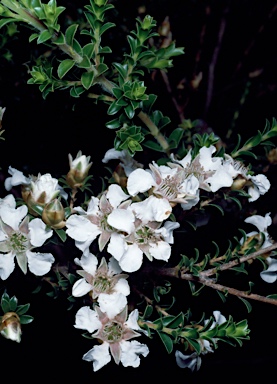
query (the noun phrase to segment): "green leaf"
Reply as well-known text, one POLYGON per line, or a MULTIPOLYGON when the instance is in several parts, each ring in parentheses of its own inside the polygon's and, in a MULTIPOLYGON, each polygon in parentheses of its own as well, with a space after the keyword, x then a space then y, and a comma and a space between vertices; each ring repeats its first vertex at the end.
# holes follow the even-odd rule
POLYGON ((83 56, 83 60, 79 63, 77 64, 79 68, 85 68, 87 69, 91 67, 92 65, 90 60, 87 56, 83 56))
POLYGON ((245 304, 245 305, 247 309, 247 310, 249 314, 252 310, 252 305, 245 299, 241 297, 238 298, 245 304))
POLYGON ((161 339, 168 353, 171 353, 173 350, 173 342, 170 336, 163 332, 157 331, 157 332, 161 339))
POLYGON ((16 19, 12 18, 8 18, 0 20, 0 29, 5 25, 9 23, 17 21, 16 19))
POLYGON ((95 45, 91 43, 86 44, 83 48, 83 55, 88 57, 90 60, 91 58, 92 57, 95 45))
POLYGON ((81 77, 81 82, 84 88, 87 90, 92 86, 94 78, 94 73, 92 72, 84 72, 81 77))
POLYGON ((24 314, 29 310, 30 306, 30 304, 24 304, 26 305, 21 305, 17 307, 16 313, 20 316, 24 314))
POLYGON ((182 137, 183 137, 184 131, 182 128, 176 128, 170 135, 168 140, 169 142, 170 149, 172 149, 177 148, 179 144, 182 137))
POLYGON ((57 39, 52 42, 57 45, 61 45, 66 44, 66 42, 65 37, 63 33, 60 33, 58 37, 56 38, 57 39))
POLYGON ((117 25, 111 22, 109 22, 105 23, 105 24, 101 26, 99 34, 101 36, 104 32, 110 28, 115 27, 113 26, 117 25))
POLYGON ((152 315, 153 311, 153 306, 151 305, 147 305, 144 312, 143 317, 143 319, 147 319, 148 318, 152 315))
POLYGON ((10 306, 9 299, 6 298, 2 296, 1 305, 3 312, 6 313, 10 311, 10 306))
POLYGON ((277 294, 272 294, 265 297, 272 299, 277 300, 277 294))
POLYGON ((39 35, 36 33, 32 34, 29 38, 29 42, 31 42, 35 40, 39 35))
POLYGON ((10 309, 11 311, 15 311, 17 306, 18 302, 17 298, 14 296, 10 299, 10 309))
POLYGON ((58 71, 58 75, 61 80, 69 70, 75 65, 75 61, 71 59, 65 59, 59 64, 58 71))
POLYGON ((149 140, 143 142, 143 146, 151 149, 155 151, 162 152, 164 152, 163 148, 157 143, 153 141, 149 140))
POLYGON ((119 119, 114 119, 106 123, 106 127, 110 129, 116 129, 120 127, 122 125, 119 119))
POLYGON ((219 205, 215 204, 208 203, 210 204, 206 205, 210 207, 214 207, 217 208, 221 213, 223 217, 224 215, 224 210, 219 205))
POLYGON ((81 94, 86 91, 85 90, 83 87, 79 86, 80 87, 72 87, 70 90, 70 94, 72 97, 76 97, 76 98, 80 96, 80 94, 81 94))
POLYGON ((67 237, 66 234, 66 232, 62 229, 55 229, 56 234, 57 234, 62 241, 65 242, 67 237))
POLYGON ((129 105, 124 109, 126 114, 129 119, 132 119, 134 117, 135 113, 135 111, 131 105, 129 105))
POLYGON ((66 43, 71 46, 73 46, 73 42, 75 34, 78 28, 78 24, 73 24, 69 26, 66 31, 65 34, 66 43))
POLYGON ((43 43, 52 38, 52 34, 47 30, 43 30, 45 31, 41 32, 37 40, 37 42, 38 44, 43 43))
POLYGON ((20 323, 23 324, 27 324, 31 323, 34 319, 32 316, 26 315, 22 315, 24 316, 20 316, 20 323))

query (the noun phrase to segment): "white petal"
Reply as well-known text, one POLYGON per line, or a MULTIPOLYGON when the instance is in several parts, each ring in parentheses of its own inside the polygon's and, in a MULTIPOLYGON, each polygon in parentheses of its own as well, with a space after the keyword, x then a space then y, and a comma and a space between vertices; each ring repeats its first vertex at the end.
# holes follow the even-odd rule
POLYGON ((49 272, 53 263, 55 260, 52 254, 48 253, 37 253, 29 251, 26 252, 26 253, 28 261, 28 265, 30 272, 31 272, 37 276, 42 276, 49 272))
POLYGON ((134 230, 134 224, 135 218, 133 214, 130 210, 120 209, 114 209, 110 214, 107 219, 108 224, 113 227, 121 231, 127 232, 129 234, 133 232, 134 230))
POLYGON ((191 153, 191 149, 190 149, 185 157, 181 160, 177 160, 172 153, 170 156, 170 157, 173 161, 178 163, 182 165, 184 169, 185 168, 191 163, 192 156, 191 153))
POLYGON ((209 146, 211 147, 202 147, 199 151, 199 161, 205 171, 217 170, 222 163, 223 159, 218 157, 212 157, 212 155, 216 150, 217 149, 213 146, 209 146))
POLYGON ((10 194, 6 196, 2 199, 0 199, 0 209, 2 205, 7 205, 11 208, 15 209, 16 207, 16 201, 13 195, 11 194, 10 194))
POLYGON ((225 323, 227 320, 225 316, 220 313, 222 312, 218 311, 213 311, 213 315, 215 319, 216 323, 217 324, 219 325, 225 323))
POLYGON ((176 361, 177 365, 181 368, 188 368, 192 371, 196 370, 200 370, 199 369, 201 365, 201 357, 196 354, 198 353, 195 352, 190 355, 185 355, 179 351, 177 350, 175 353, 176 361))
POLYGON ((94 197, 91 197, 87 210, 87 214, 92 215, 98 214, 96 213, 99 212, 99 198, 97 198, 93 196, 94 197))
POLYGON ((250 216, 244 220, 247 223, 254 224, 252 225, 256 226, 260 233, 261 232, 267 232, 267 228, 272 224, 272 220, 270 216, 270 213, 267 213, 264 217, 260 215, 254 215, 250 216))
POLYGON ((170 244, 173 244, 174 242, 173 234, 173 230, 179 228, 180 226, 181 225, 177 222, 167 221, 164 224, 163 228, 167 229, 166 230, 166 232, 163 237, 166 242, 170 244))
POLYGON ((11 251, 10 253, 4 254, 0 254, 0 278, 3 280, 5 280, 10 276, 14 269, 15 268, 14 255, 11 251))
POLYGON ((77 241, 79 241, 83 242, 88 240, 88 239, 92 242, 101 232, 96 225, 90 222, 86 217, 79 215, 73 214, 67 219, 66 224, 67 230, 66 228, 66 233, 72 238, 77 241))
POLYGON ((117 293, 121 293, 126 296, 128 296, 130 293, 130 288, 127 280, 122 278, 122 279, 119 280, 114 287, 114 289, 117 293))
POLYGON ((24 217, 27 215, 28 211, 27 205, 23 205, 15 209, 11 208, 7 205, 1 205, 1 217, 4 222, 15 230, 18 230, 19 225, 24 217))
POLYGON ((74 284, 72 288, 72 296, 76 297, 80 297, 85 295, 92 290, 92 288, 91 284, 87 283, 84 277, 81 279, 77 280, 74 284))
POLYGON ((119 263, 123 271, 130 272, 134 272, 138 270, 141 267, 143 259, 143 253, 137 245, 138 244, 134 244, 129 246, 128 246, 126 251, 123 255, 119 261, 119 263))
POLYGON ((126 194, 125 193, 120 186, 116 184, 113 184, 109 186, 106 196, 112 206, 116 208, 121 202, 126 200, 131 196, 126 194))
POLYGON ((75 319, 75 323, 74 327, 80 329, 86 330, 90 333, 92 333, 100 328, 101 328, 102 324, 98 317, 98 316, 96 312, 97 311, 91 310, 89 306, 84 306, 79 309, 76 314, 75 319))
POLYGON ((139 355, 143 355, 145 357, 149 354, 149 349, 146 344, 142 344, 135 340, 130 341, 126 341, 124 340, 120 342, 120 346, 122 351, 121 362, 124 367, 126 367, 131 366, 135 368, 139 366, 140 364, 140 360, 139 355))
POLYGON ((39 218, 35 218, 29 223, 29 227, 31 244, 36 247, 42 246, 47 239, 51 237, 53 233, 52 229, 47 228, 46 224, 40 219, 39 218))
POLYGON ((138 309, 135 309, 129 314, 128 319, 125 323, 127 327, 132 329, 136 331, 140 331, 142 330, 138 324, 138 316, 139 314, 138 309))
POLYGON ((162 199, 151 196, 144 200, 144 201, 131 204, 130 208, 134 211, 137 217, 142 220, 143 223, 147 223, 150 221, 156 221, 161 222, 169 217, 172 211, 172 208, 170 204, 167 199, 162 199))
POLYGON ((17 186, 23 184, 29 184, 30 182, 30 178, 26 178, 21 171, 16 170, 16 169, 9 166, 8 172, 12 175, 12 176, 6 179, 4 183, 6 190, 9 191, 13 186, 17 186))
POLYGON ((114 275, 115 274, 119 274, 123 271, 122 270, 119 265, 118 261, 113 257, 110 257, 108 264, 108 269, 110 274, 114 275))
POLYGON ((126 306, 127 302, 126 296, 120 293, 115 293, 109 294, 101 293, 98 298, 98 301, 101 311, 107 314, 110 319, 114 318, 114 317, 122 311, 125 306, 126 306))
POLYGON ((248 199, 249 202, 253 202, 257 200, 260 196, 260 192, 259 192, 258 188, 257 188, 254 186, 250 186, 247 191, 248 193, 251 197, 249 198, 248 199))
POLYGON ((268 283, 274 283, 277 279, 277 260, 273 259, 267 269, 267 270, 261 272, 260 275, 263 280, 268 283))
POLYGON ((169 260, 171 253, 171 246, 167 243, 163 241, 159 241, 158 243, 154 245, 149 248, 149 252, 151 255, 153 257, 158 260, 162 260, 167 261, 169 260))
POLYGON ((251 176, 250 178, 254 185, 255 186, 258 188, 260 194, 263 195, 270 189, 270 185, 271 185, 268 179, 265 175, 261 174, 259 174, 255 176, 251 176))
POLYGON ((98 262, 98 261, 97 257, 93 254, 89 252, 83 254, 81 258, 78 263, 84 270, 85 271, 93 276, 94 276, 97 268, 98 262))
POLYGON ((226 187, 230 187, 233 183, 233 179, 231 175, 227 173, 224 167, 220 166, 213 175, 205 180, 206 183, 209 184, 210 188, 211 191, 214 192, 218 191, 221 188, 226 187))
POLYGON ((138 193, 142 193, 148 191, 151 187, 155 185, 155 181, 154 180, 150 173, 142 169, 139 168, 130 173, 130 174, 127 181, 127 189, 130 195, 133 196, 137 195, 138 193))
POLYGON ((93 371, 97 371, 111 361, 111 356, 109 352, 109 344, 105 342, 101 345, 97 345, 95 346, 83 356, 83 360, 88 361, 92 361, 93 363, 93 371))
POLYGON ((127 248, 127 245, 122 235, 116 233, 112 233, 111 236, 110 241, 107 248, 108 253, 110 253, 115 259, 119 261, 122 256, 127 248))

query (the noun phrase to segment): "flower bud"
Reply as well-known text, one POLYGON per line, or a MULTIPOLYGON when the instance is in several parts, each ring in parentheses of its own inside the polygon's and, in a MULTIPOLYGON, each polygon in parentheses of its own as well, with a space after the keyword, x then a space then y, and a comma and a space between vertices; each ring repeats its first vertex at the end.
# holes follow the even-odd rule
POLYGON ((88 156, 82 155, 82 151, 79 151, 75 159, 72 158, 71 154, 68 155, 69 159, 70 170, 67 175, 66 178, 68 184, 71 188, 75 188, 80 187, 82 186, 88 174, 88 172, 92 164, 93 163, 89 163, 90 159, 90 156, 88 156))
POLYGON ((63 207, 59 199, 55 199, 45 205, 42 214, 42 219, 44 223, 51 227, 55 229, 60 229, 64 227, 65 225, 65 220, 64 222, 65 216, 65 212, 63 207))
POLYGON ((15 341, 19 343, 21 340, 21 333, 22 335, 20 320, 19 316, 14 312, 7 312, 2 316, 2 320, 0 326, 0 331, 1 335, 8 339, 15 341))
POLYGON ((231 190, 240 190, 246 185, 247 181, 246 179, 242 178, 237 178, 237 179, 233 181, 233 183, 231 187, 231 190))

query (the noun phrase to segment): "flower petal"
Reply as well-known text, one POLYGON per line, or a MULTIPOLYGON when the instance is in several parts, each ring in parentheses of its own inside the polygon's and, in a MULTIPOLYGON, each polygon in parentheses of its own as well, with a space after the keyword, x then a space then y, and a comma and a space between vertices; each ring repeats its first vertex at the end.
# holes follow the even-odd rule
POLYGON ((26 252, 26 253, 28 261, 28 265, 30 272, 31 272, 37 276, 42 276, 49 272, 53 263, 55 260, 52 254, 50 253, 37 253, 29 251, 26 252))
POLYGON ((122 365, 125 367, 131 366, 135 368, 139 366, 140 364, 140 360, 139 355, 143 355, 145 357, 147 356, 149 352, 149 348, 144 344, 139 343, 137 340, 127 341, 123 340, 120 344, 121 349, 122 353, 121 360, 122 365))
POLYGON ((96 311, 92 310, 91 310, 89 306, 84 306, 79 309, 76 314, 75 319, 75 323, 74 327, 79 329, 83 329, 89 331, 87 332, 92 333, 100 328, 101 328, 102 324, 98 316, 96 311))
POLYGON ((125 306, 126 306, 127 302, 126 296, 121 293, 115 293, 117 292, 110 294, 101 293, 98 298, 98 301, 101 311, 107 314, 107 316, 111 319, 121 312, 125 306))
POLYGON ((76 297, 80 297, 85 295, 92 290, 92 288, 91 284, 87 283, 87 282, 85 278, 84 278, 77 280, 74 284, 72 288, 72 296, 76 297))
POLYGON ((46 240, 51 237, 53 233, 52 229, 47 228, 46 224, 41 220, 41 219, 38 218, 34 219, 29 223, 29 227, 31 244, 36 247, 43 245, 46 240))
POLYGON ((138 193, 142 193, 147 191, 152 188, 151 187, 155 185, 155 181, 150 173, 140 168, 139 168, 130 173, 130 174, 127 181, 127 187, 128 193, 132 196, 134 196, 138 194, 138 193))
POLYGON ((14 269, 15 268, 14 255, 11 251, 10 253, 4 254, 0 254, 0 278, 3 280, 5 280, 10 276, 14 269))
POLYGON ((92 360, 93 364, 93 371, 97 371, 107 364, 111 361, 111 356, 109 352, 109 344, 105 342, 101 345, 97 345, 93 347, 90 351, 83 355, 83 360, 91 362, 92 360))

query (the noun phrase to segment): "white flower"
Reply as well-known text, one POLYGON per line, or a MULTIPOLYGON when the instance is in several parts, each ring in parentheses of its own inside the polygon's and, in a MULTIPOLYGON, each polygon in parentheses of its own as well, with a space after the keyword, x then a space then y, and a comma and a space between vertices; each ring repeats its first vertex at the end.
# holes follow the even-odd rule
POLYGON ((266 263, 268 264, 268 268, 260 273, 260 277, 263 278, 261 279, 268 283, 274 283, 277 279, 277 260, 272 258, 268 256, 266 259, 266 263))
POLYGON ((251 197, 248 199, 250 203, 251 202, 255 201, 261 196, 259 195, 264 195, 270 188, 270 183, 268 179, 265 175, 261 174, 259 174, 255 176, 250 176, 250 180, 254 184, 248 188, 248 193, 251 197))
POLYGON ((31 178, 29 177, 25 177, 24 174, 16 169, 9 166, 8 171, 8 173, 12 176, 5 179, 4 185, 6 190, 9 191, 11 190, 13 186, 24 185, 29 185, 31 181, 31 178))
POLYGON ((179 367, 182 368, 189 368, 192 372, 196 370, 197 371, 200 369, 202 361, 200 356, 195 352, 189 355, 185 355, 181 352, 177 350, 175 353, 176 362, 179 367))
POLYGON ((181 224, 174 222, 165 222, 163 227, 161 227, 161 223, 157 222, 152 222, 144 223, 140 220, 136 218, 135 225, 135 230, 129 235, 114 233, 111 236, 110 242, 107 250, 118 262, 123 271, 130 272, 136 271, 141 267, 143 260, 143 253, 151 262, 154 258, 158 260, 168 261, 171 254, 171 245, 174 241, 173 236, 173 230, 179 227, 181 224))
POLYGON ((261 232, 264 236, 263 243, 261 247, 261 248, 265 248, 271 245, 272 243, 267 228, 272 224, 272 220, 270 216, 270 213, 267 213, 264 217, 260 215, 254 215, 250 216, 244 220, 246 223, 253 224, 258 229, 258 233, 257 231, 253 231, 249 233, 247 233, 247 237, 251 237, 257 235, 261 232))
POLYGON ((108 150, 105 154, 104 158, 102 160, 103 163, 107 163, 109 161, 114 159, 118 159, 121 160, 120 165, 124 170, 126 176, 129 176, 131 172, 138 168, 142 168, 144 166, 140 163, 139 163, 135 160, 133 158, 129 153, 129 152, 125 150, 119 151, 113 148, 108 150))
POLYGON ((187 154, 184 159, 180 160, 174 159, 173 155, 171 157, 174 161, 184 168, 187 178, 189 175, 193 175, 198 179, 199 183, 199 188, 208 191, 215 192, 219 189, 223 187, 229 187, 233 184, 233 179, 231 174, 222 157, 215 157, 211 155, 216 152, 216 148, 213 146, 208 147, 201 147, 198 154, 193 160, 191 154, 191 149, 187 154))
POLYGON ((46 226, 41 219, 37 218, 29 222, 29 217, 27 216, 27 208, 25 205, 17 208, 12 208, 11 206, 2 204, 0 212, 0 278, 5 281, 13 271, 15 267, 14 258, 16 258, 19 266, 25 275, 27 272, 27 264, 31 272, 39 277, 49 272, 51 266, 54 261, 54 257, 49 253, 40 253, 32 252, 32 249, 42 246, 46 240, 52 236, 53 231, 46 228, 46 226))
POLYGON ((128 275, 120 273, 121 269, 115 259, 111 258, 108 265, 104 257, 101 260, 99 267, 97 269, 98 259, 92 253, 88 253, 82 255, 81 259, 75 259, 76 264, 80 265, 83 269, 76 272, 83 277, 75 282, 72 289, 72 295, 75 297, 80 297, 90 292, 92 293, 92 297, 93 299, 97 298, 101 311, 106 313, 110 318, 116 315, 123 310, 127 303, 126 295, 127 297, 130 293, 130 288, 127 281, 128 275))
POLYGON ((80 207, 74 208, 79 214, 74 214, 69 217, 66 222, 67 229, 66 233, 75 240, 76 247, 85 252, 96 238, 100 234, 98 241, 100 251, 102 251, 109 240, 112 233, 115 232, 123 231, 128 233, 132 231, 134 218, 133 214, 129 211, 127 209, 131 201, 122 201, 128 199, 129 195, 125 194, 120 186, 111 184, 107 191, 103 193, 100 199, 93 197, 91 199, 88 206, 87 211, 85 211, 80 207))
POLYGON ((123 367, 138 367, 140 364, 140 360, 139 355, 146 357, 150 351, 147 346, 136 341, 128 341, 131 339, 140 336, 140 333, 135 331, 142 331, 137 323, 138 315, 138 310, 131 311, 128 321, 127 319, 127 306, 123 309, 121 313, 112 318, 102 312, 96 305, 95 310, 92 310, 88 307, 83 307, 79 309, 76 315, 75 328, 83 329, 88 331, 92 337, 102 341, 102 345, 96 345, 83 356, 84 361, 93 362, 93 368, 95 372, 111 361, 112 356, 116 364, 122 363, 123 367))

